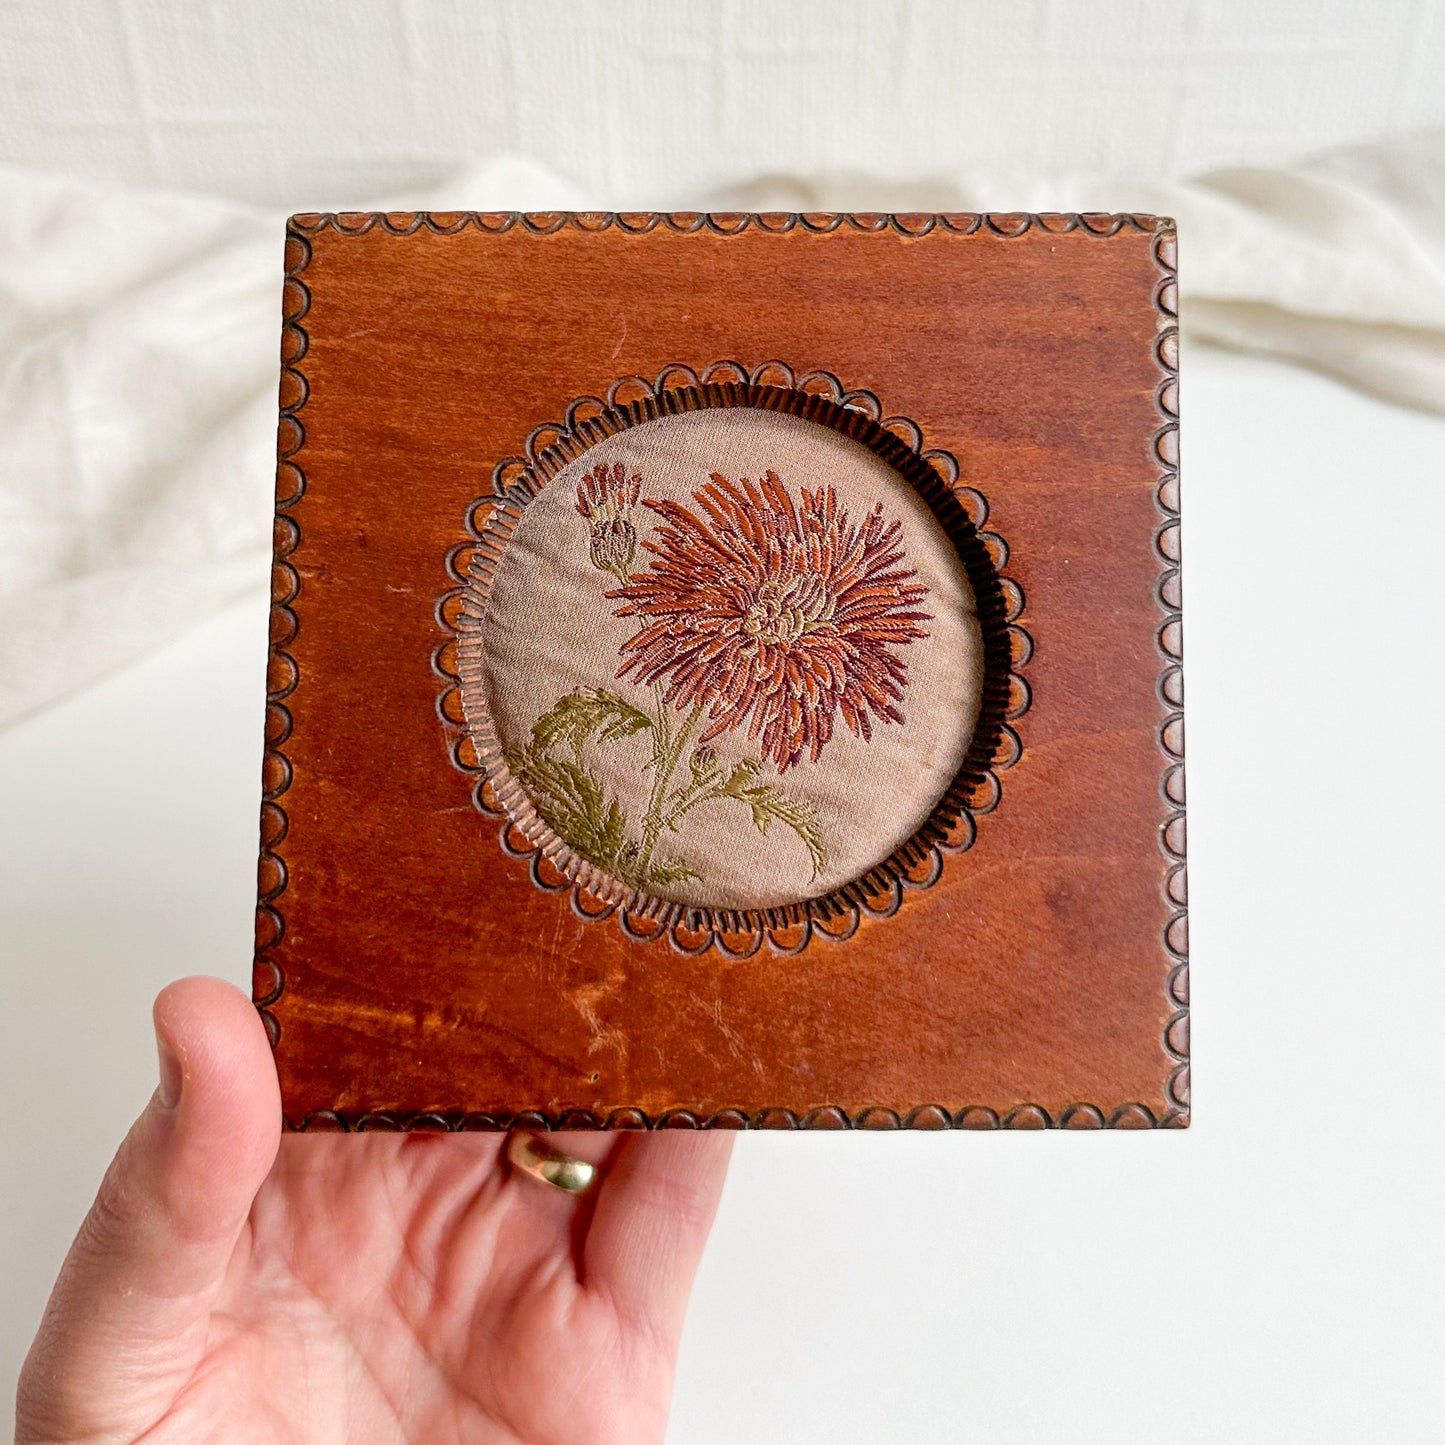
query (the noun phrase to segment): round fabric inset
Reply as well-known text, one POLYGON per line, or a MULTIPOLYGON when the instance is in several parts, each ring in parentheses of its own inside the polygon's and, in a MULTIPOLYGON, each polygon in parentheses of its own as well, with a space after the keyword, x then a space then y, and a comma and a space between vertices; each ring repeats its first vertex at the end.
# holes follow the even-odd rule
POLYGON ((733 406, 688 412, 637 425, 594 445, 550 480, 526 506, 496 568, 480 628, 481 675, 488 709, 509 770, 544 820, 575 852, 630 888, 699 909, 765 909, 824 895, 884 861, 923 824, 963 763, 982 702, 983 646, 971 587, 958 553, 923 498, 875 452, 826 425, 783 413, 733 406))

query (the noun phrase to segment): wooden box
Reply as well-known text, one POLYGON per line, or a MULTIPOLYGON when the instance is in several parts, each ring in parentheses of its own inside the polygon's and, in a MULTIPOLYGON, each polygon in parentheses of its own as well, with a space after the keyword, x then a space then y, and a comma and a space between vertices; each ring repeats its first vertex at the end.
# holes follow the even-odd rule
POLYGON ((1188 1116, 1174 239, 1172 222, 1138 215, 298 215, 287 233, 272 631, 254 991, 276 1052, 289 1127, 716 1127, 1178 1127, 1188 1116))

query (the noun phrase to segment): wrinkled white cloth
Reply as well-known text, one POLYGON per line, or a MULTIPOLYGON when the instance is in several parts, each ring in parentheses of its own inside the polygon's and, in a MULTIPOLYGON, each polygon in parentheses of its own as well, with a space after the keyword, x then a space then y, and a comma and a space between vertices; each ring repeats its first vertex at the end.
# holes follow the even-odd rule
MULTIPOLYGON (((0 168, 0 726, 17 719, 143 656, 220 607, 266 586, 273 477, 283 217, 214 199, 119 190, 0 168)), ((1311 364, 1401 402, 1445 411, 1445 132, 1336 152, 1285 170, 1229 170, 1171 183, 1105 176, 1040 179, 978 175, 907 189, 845 176, 804 183, 772 179, 713 197, 658 197, 663 207, 909 210, 1130 210, 1172 214, 1179 221, 1185 334, 1311 364)), ((521 160, 491 161, 438 192, 389 198, 382 205, 538 209, 603 208, 607 200, 521 160)))

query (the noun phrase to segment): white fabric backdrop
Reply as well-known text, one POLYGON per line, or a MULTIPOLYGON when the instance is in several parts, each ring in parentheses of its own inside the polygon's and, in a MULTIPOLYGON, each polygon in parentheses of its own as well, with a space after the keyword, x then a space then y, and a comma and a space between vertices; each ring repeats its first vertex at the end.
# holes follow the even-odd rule
MULTIPOLYGON (((719 0, 21 0, 0 5, 0 161, 147 187, 204 191, 286 210, 338 209, 389 190, 441 183, 467 165, 505 154, 525 154, 563 175, 590 179, 611 208, 659 209, 762 174, 811 176, 840 170, 907 183, 933 183, 987 165, 1011 178, 1087 171, 1171 178, 1227 165, 1277 166, 1309 151, 1445 124, 1445 5, 1427 0, 719 0)), ((1015 207, 1007 193, 987 199, 992 210, 1015 207)))

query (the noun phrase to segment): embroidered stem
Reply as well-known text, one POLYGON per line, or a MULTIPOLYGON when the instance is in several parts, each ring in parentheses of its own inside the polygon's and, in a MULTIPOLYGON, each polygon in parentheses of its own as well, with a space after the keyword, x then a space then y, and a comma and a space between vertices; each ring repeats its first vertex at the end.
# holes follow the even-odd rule
POLYGON ((658 746, 654 754, 654 776, 647 809, 644 816, 642 841, 639 856, 639 871, 645 875, 665 823, 663 808, 671 778, 703 714, 703 706, 696 706, 676 734, 669 736, 668 710, 659 693, 658 732, 658 746))

